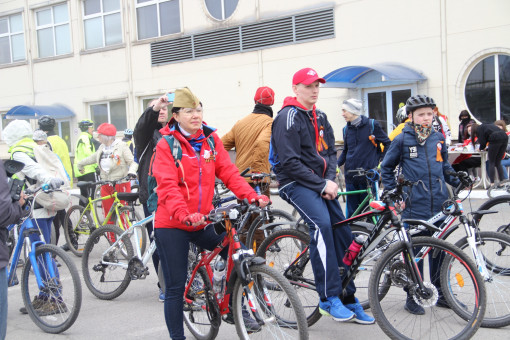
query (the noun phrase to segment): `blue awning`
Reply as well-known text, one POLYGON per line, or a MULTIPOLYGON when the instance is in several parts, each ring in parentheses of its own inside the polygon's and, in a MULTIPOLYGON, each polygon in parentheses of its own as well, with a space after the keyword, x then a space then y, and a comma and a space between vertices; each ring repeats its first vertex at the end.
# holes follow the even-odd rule
POLYGON ((428 79, 418 72, 405 66, 398 64, 392 64, 386 63, 384 64, 378 64, 371 66, 349 66, 340 68, 329 73, 324 78, 326 82, 323 87, 344 88, 364 88, 396 85, 409 84, 419 82, 428 79))
POLYGON ((20 105, 12 108, 6 113, 5 118, 10 119, 37 119, 44 115, 48 115, 56 119, 56 120, 70 118, 75 116, 74 112, 62 105, 42 106, 30 106, 20 105))

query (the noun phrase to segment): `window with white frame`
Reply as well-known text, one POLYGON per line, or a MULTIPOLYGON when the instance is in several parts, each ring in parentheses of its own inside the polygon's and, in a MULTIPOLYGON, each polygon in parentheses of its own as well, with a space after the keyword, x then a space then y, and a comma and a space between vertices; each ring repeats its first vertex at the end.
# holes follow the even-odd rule
POLYGON ((22 13, 3 17, 0 17, 0 64, 7 64, 25 60, 25 50, 24 35, 22 13))
POLYGON ((167 35, 181 32, 179 0, 137 0, 136 3, 137 30, 138 34, 138 40, 140 40, 167 35))
POLYGON ((126 111, 126 103, 123 99, 118 101, 114 101, 98 103, 90 104, 90 110, 92 119, 96 127, 103 123, 108 123, 112 124, 116 127, 117 131, 122 131, 127 128, 126 111))
POLYGON ((122 28, 120 8, 120 0, 83 0, 83 7, 84 28, 85 40, 85 49, 92 49, 104 47, 122 43, 122 28))
POLYGON ((232 15, 236 8, 238 4, 239 0, 204 0, 208 11, 210 15, 216 19, 220 20, 224 20, 228 18, 232 15))
POLYGON ((68 6, 66 2, 55 6, 44 8, 35 12, 38 50, 38 55, 41 58, 71 53, 71 41, 69 19, 68 6))
POLYGON ((483 123, 492 123, 496 120, 503 119, 510 124, 510 55, 496 54, 485 58, 476 64, 468 76, 465 88, 465 97, 466 103, 471 114, 483 123))

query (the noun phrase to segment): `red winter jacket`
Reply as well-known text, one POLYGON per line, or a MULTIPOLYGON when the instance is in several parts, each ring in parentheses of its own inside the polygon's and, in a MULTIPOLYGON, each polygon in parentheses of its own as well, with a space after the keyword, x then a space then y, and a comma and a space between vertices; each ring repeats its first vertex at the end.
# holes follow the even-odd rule
POLYGON ((158 205, 155 217, 155 228, 177 228, 190 231, 202 230, 206 225, 195 227, 183 225, 180 221, 189 214, 199 212, 205 215, 213 209, 212 200, 214 192, 215 177, 221 179, 226 185, 238 198, 251 200, 258 196, 255 192, 239 174, 237 167, 231 161, 228 153, 224 148, 220 138, 216 134, 214 129, 204 124, 203 129, 206 138, 212 133, 215 143, 215 155, 211 158, 211 149, 207 141, 203 141, 199 159, 192 147, 177 128, 166 126, 159 131, 164 135, 172 135, 181 143, 182 151, 181 167, 178 169, 175 164, 168 142, 163 138, 158 142, 152 169, 157 182, 158 205), (184 182, 182 173, 180 168, 184 169, 184 182))

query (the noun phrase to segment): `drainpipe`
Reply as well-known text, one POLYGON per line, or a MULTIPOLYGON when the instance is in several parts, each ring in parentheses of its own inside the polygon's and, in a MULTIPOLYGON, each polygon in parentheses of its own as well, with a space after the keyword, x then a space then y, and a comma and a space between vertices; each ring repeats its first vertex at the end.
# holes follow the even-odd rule
POLYGON ((448 68, 447 45, 447 35, 446 12, 446 0, 440 0, 440 29, 441 51, 441 59, 442 91, 442 96, 443 106, 442 111, 449 112, 450 107, 449 103, 448 80, 448 68))

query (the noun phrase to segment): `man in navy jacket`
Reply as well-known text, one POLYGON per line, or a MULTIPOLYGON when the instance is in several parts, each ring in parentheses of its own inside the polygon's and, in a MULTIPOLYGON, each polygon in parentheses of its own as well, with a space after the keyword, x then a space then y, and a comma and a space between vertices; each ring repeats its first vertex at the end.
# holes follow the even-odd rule
POLYGON ((351 281, 347 288, 345 296, 340 300, 342 289, 339 266, 345 266, 342 260, 345 252, 352 241, 352 233, 348 226, 333 229, 332 225, 345 219, 339 203, 336 199, 338 187, 334 180, 336 172, 336 154, 334 146, 334 134, 325 114, 315 107, 319 92, 319 84, 326 82, 312 69, 306 68, 297 72, 293 78, 293 90, 296 97, 287 97, 282 108, 273 123, 272 129, 270 161, 274 166, 274 171, 279 182, 279 193, 282 198, 295 207, 308 225, 311 238, 310 247, 310 255, 317 291, 321 300, 319 304, 320 312, 325 315, 331 315, 336 321, 347 321, 353 319, 358 323, 370 324, 375 322, 373 318, 365 313, 355 296, 355 284, 351 281))
MULTIPOLYGON (((384 150, 387 150, 391 142, 387 135, 382 129, 377 121, 368 118, 362 115, 362 102, 357 99, 350 99, 343 102, 342 109, 342 114, 348 125, 344 129, 344 148, 338 160, 338 166, 345 165, 345 182, 347 191, 362 190, 367 188, 366 177, 356 177, 348 171, 360 168, 367 170, 376 168, 383 157, 381 150, 380 143, 384 144, 384 150)), ((348 195, 346 207, 347 217, 351 217, 352 215, 368 194, 348 195)))

